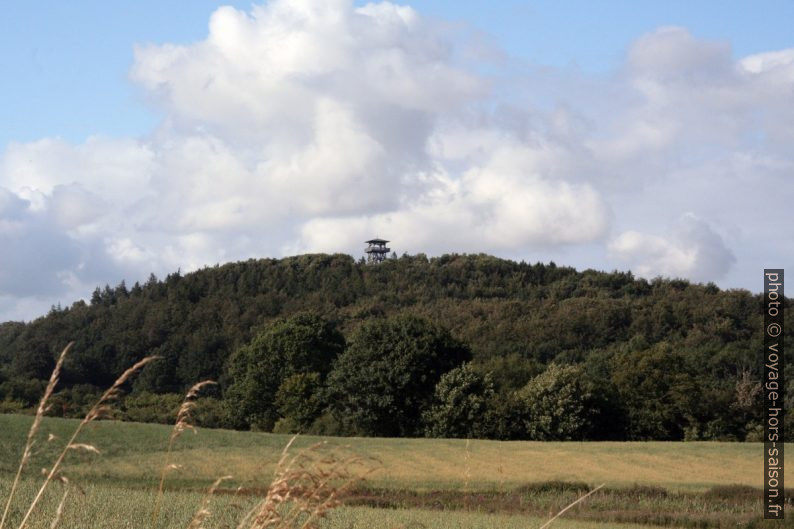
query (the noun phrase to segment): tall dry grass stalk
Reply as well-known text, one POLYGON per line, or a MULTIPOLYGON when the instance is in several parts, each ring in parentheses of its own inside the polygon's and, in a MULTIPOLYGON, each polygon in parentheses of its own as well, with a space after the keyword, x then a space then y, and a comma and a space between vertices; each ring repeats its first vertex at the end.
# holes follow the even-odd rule
MULTIPOLYGON (((110 409, 108 404, 118 398, 121 393, 121 388, 129 378, 149 363, 159 358, 155 356, 149 356, 138 362, 124 372, 100 398, 89 411, 77 427, 50 469, 46 473, 45 479, 31 503, 17 529, 24 529, 31 515, 35 509, 48 486, 54 479, 58 479, 62 463, 70 450, 80 449, 96 451, 96 448, 90 445, 75 443, 76 439, 86 425, 95 420, 104 417, 110 409)), ((64 355, 63 352, 56 368, 57 372, 53 372, 56 381, 64 355)), ((43 405, 49 397, 46 390, 42 401, 43 405)), ((45 412, 42 408, 41 415, 45 412)), ((39 414, 37 409, 37 418, 39 414)))
POLYGON ((596 492, 600 489, 606 485, 603 483, 584 495, 579 498, 564 508, 560 511, 543 525, 538 529, 545 529, 551 525, 554 521, 567 511, 574 506, 578 504, 596 492))
POLYGON ((56 510, 56 514, 50 526, 50 529, 56 529, 60 522, 62 517, 66 500, 71 489, 67 487, 65 490, 61 500, 56 510))
POLYGON ((290 456, 290 448, 297 436, 293 436, 282 452, 274 473, 274 478, 263 499, 250 510, 238 523, 237 529, 317 529, 316 521, 327 515, 330 510, 341 505, 342 498, 359 482, 376 469, 375 460, 361 456, 329 451, 325 441, 301 450, 294 456, 290 456))
POLYGON ((465 459, 464 482, 464 510, 469 511, 469 488, 471 477, 471 456, 470 445, 471 439, 467 438, 465 446, 465 459))
POLYGON ((217 479, 210 488, 204 498, 201 506, 196 512, 187 527, 187 529, 204 529, 203 522, 210 517, 211 513, 209 509, 209 504, 213 495, 222 482, 232 478, 232 476, 224 476, 217 479))
POLYGON ((0 529, 4 527, 14 497, 21 477, 22 470, 28 462, 32 454, 32 449, 35 443, 35 436, 39 429, 42 419, 48 408, 47 403, 52 395, 59 380, 60 373, 65 357, 75 342, 70 342, 63 350, 60 355, 52 372, 44 393, 37 408, 32 425, 29 430, 26 442, 17 472, 13 481, 2 516, 0 519, 0 529))
POLYGON ((192 412, 196 405, 196 400, 201 390, 207 386, 217 384, 215 381, 207 380, 193 385, 188 391, 178 411, 176 421, 169 438, 169 442, 166 454, 166 458, 161 473, 158 490, 152 514, 152 528, 154 529, 160 512, 166 476, 167 472, 176 467, 171 462, 171 454, 175 442, 186 430, 192 430, 195 434, 196 430, 191 421, 192 417, 192 412))

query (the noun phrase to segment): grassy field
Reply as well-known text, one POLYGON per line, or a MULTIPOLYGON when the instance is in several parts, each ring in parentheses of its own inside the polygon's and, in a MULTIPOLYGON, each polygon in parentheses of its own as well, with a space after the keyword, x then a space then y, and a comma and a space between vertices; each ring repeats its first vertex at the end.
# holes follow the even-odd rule
MULTIPOLYGON (((322 524, 323 529, 421 528, 454 529, 524 529, 542 526, 546 519, 526 515, 410 509, 378 509, 363 507, 342 507, 334 511, 322 524)), ((61 527, 69 529, 138 529, 151 527, 151 508, 153 497, 150 492, 120 488, 112 485, 86 486, 85 495, 75 495, 63 516, 61 527)), ((203 497, 201 493, 181 491, 166 493, 165 506, 158 527, 185 528, 203 497)), ((230 507, 227 497, 215 497, 210 507, 213 515, 206 524, 206 528, 235 527, 235 523, 244 509, 252 504, 254 500, 246 498, 230 507)), ((30 526, 36 528, 48 528, 60 498, 57 490, 48 496, 40 514, 34 517, 30 526)), ((561 518, 552 525, 556 529, 607 529, 616 525, 589 521, 561 518)), ((659 526, 640 524, 620 524, 619 529, 658 529, 659 526)), ((25 491, 29 497, 34 492, 29 483, 25 491)))
MULTIPOLYGON (((760 515, 762 465, 760 444, 749 443, 555 443, 406 439, 345 438, 327 440, 332 448, 346 446, 348 451, 371 459, 376 470, 348 501, 352 506, 336 510, 322 527, 335 528, 373 527, 484 528, 540 527, 544 520, 598 483, 607 486, 553 524, 559 528, 754 527, 760 515)), ((79 441, 95 445, 102 454, 71 452, 63 472, 85 489, 85 495, 74 494, 66 509, 61 527, 147 527, 170 430, 168 426, 104 421, 90 424, 79 441)), ((212 500, 213 517, 207 527, 229 526, 271 481, 274 465, 290 436, 202 429, 196 436, 188 433, 177 440, 171 460, 182 468, 169 475, 165 505, 159 527, 185 527, 212 482, 221 475, 232 474, 235 480, 226 483, 224 493, 243 487, 241 494, 221 494, 212 500)), ((0 414, 0 498, 4 498, 16 470, 31 417, 0 414)), ((75 426, 74 420, 46 419, 26 476, 20 502, 32 495, 37 472, 48 465, 75 426), (56 438, 47 443, 48 433, 56 438)), ((45 515, 33 525, 47 528, 61 494, 56 485, 46 499, 45 515)), ((307 436, 296 439, 296 450, 317 443, 321 438, 307 436)))

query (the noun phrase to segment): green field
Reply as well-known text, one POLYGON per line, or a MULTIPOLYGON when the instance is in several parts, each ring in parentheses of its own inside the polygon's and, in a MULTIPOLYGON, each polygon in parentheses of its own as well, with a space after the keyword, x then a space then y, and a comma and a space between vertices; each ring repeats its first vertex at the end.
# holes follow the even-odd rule
MULTIPOLYGON (((606 483, 606 487, 556 521, 553 527, 585 528, 688 527, 752 527, 760 517, 761 445, 753 443, 675 442, 620 443, 616 442, 562 443, 476 441, 423 439, 327 438, 329 450, 342 450, 366 457, 375 470, 349 499, 350 506, 333 511, 323 528, 393 527, 486 528, 539 527, 547 518, 597 484, 606 483)), ((66 507, 61 527, 148 527, 158 478, 165 461, 169 426, 105 421, 91 424, 78 441, 95 445, 102 454, 70 453, 63 472, 85 490, 85 496, 75 492, 66 507)), ((243 507, 255 503, 255 493, 268 487, 276 461, 290 436, 219 430, 202 430, 195 435, 188 432, 178 439, 170 460, 182 468, 168 475, 166 499, 159 527, 186 527, 209 485, 220 475, 234 475, 212 503, 208 527, 233 526, 243 507), (226 494, 242 486, 242 494, 226 494)), ((76 420, 46 419, 42 427, 34 455, 27 469, 19 503, 31 496, 41 468, 46 468, 75 426, 76 420), (57 438, 47 443, 49 433, 57 438)), ((31 417, 0 414, 0 498, 4 498, 17 467, 31 417)), ((61 484, 55 484, 34 527, 47 527, 61 495, 61 484)), ((293 449, 305 448, 324 439, 309 436, 297 438, 293 449)))

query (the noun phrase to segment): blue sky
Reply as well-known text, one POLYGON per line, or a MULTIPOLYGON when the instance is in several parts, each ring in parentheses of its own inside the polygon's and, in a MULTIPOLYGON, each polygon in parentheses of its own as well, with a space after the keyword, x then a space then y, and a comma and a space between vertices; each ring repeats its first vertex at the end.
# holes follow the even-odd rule
POLYGON ((583 268, 630 269, 643 276, 677 276, 758 291, 762 268, 794 264, 791 235, 769 236, 777 225, 791 223, 794 122, 794 2, 573 1, 349 3, 342 0, 283 0, 270 2, 150 1, 4 2, 0 38, 0 246, 0 320, 32 318, 52 305, 88 296, 95 286, 239 259, 314 251, 359 252, 359 242, 376 232, 407 253, 486 252, 514 259, 550 260, 583 268))
MULTIPOLYGON (((205 0, 110 2, 96 0, 72 2, 17 0, 4 3, 4 15, 0 23, 0 70, 8 81, 0 85, 0 96, 7 104, 0 106, 0 146, 10 141, 29 141, 53 135, 77 142, 93 135, 123 136, 145 134, 156 125, 158 118, 128 78, 133 44, 151 42, 191 43, 206 37, 208 16, 222 4, 247 10, 252 1, 217 2, 205 0)), ((794 3, 789 0, 769 0, 756 2, 616 0, 606 1, 470 1, 424 0, 408 3, 424 14, 452 21, 460 21, 484 32, 492 41, 512 55, 536 64, 580 69, 598 74, 618 68, 627 46, 639 36, 664 25, 684 26, 700 38, 729 41, 737 57, 791 46, 794 3)))

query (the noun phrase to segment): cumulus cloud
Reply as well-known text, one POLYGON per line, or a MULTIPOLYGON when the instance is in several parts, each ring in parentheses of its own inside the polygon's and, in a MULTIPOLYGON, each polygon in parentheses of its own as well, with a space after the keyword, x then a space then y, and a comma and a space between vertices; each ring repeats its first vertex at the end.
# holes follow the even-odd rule
POLYGON ((30 202, 25 200, 5 189, 0 188, 0 246, 3 250, 0 254, 0 293, 7 295, 17 295, 44 294, 63 291, 63 278, 78 262, 79 249, 67 236, 54 225, 53 220, 46 212, 31 211, 30 202))
POLYGON ((650 278, 659 276, 689 278, 698 281, 711 281, 722 279, 737 259, 726 246, 722 238, 704 221, 691 214, 686 214, 679 221, 670 235, 662 236, 638 232, 631 230, 623 233, 609 244, 609 250, 614 256, 630 266, 638 275, 650 278))
MULTIPOLYGON (((392 239, 398 252, 489 252, 513 256, 540 256, 573 248, 596 248, 569 265, 603 268, 616 261, 644 275, 666 274, 701 280, 743 280, 731 276, 749 239, 770 223, 787 219, 778 207, 764 217, 758 212, 763 184, 779 184, 794 161, 790 146, 794 141, 794 50, 772 51, 735 60, 728 43, 703 41, 682 28, 663 28, 638 38, 627 50, 625 64, 612 75, 598 78, 534 68, 528 76, 487 77, 471 64, 470 42, 409 7, 383 2, 357 7, 347 0, 275 0, 246 12, 223 6, 211 16, 207 38, 191 44, 137 45, 129 76, 163 117, 159 126, 145 137, 126 139, 91 138, 78 146, 53 138, 7 145, 0 159, 0 316, 41 306, 42 300, 84 298, 96 284, 129 280, 236 259, 309 251, 360 252, 362 241, 376 235, 392 239)), ((779 191, 771 199, 775 205, 790 203, 792 191, 779 191)))
MULTIPOLYGON (((315 218, 303 225, 297 250, 345 248, 357 248, 367 233, 391 233, 408 235, 413 243, 424 250, 435 253, 460 251, 477 252, 487 247, 490 251, 542 248, 587 242, 598 239, 606 233, 610 218, 609 210, 598 192, 588 184, 549 178, 549 154, 542 149, 523 146, 508 138, 501 138, 482 151, 483 143, 457 135, 450 143, 440 147, 450 158, 467 157, 470 168, 458 176, 439 175, 438 184, 395 211, 342 218, 315 218)), ((482 133, 475 131, 474 135, 482 141, 482 133)))
POLYGON ((733 152, 761 152, 789 158, 792 135, 792 103, 790 50, 748 57, 737 61, 733 57, 729 43, 704 41, 694 38, 685 28, 667 27, 641 37, 628 50, 625 64, 617 80, 623 92, 620 108, 607 107, 609 114, 598 117, 602 132, 584 140, 599 161, 610 166, 620 177, 620 185, 635 185, 654 181, 683 166, 714 160, 733 152))
POLYGON ((44 196, 50 194, 56 186, 78 183, 85 189, 110 200, 125 200, 131 196, 140 194, 147 181, 154 155, 149 144, 135 140, 110 140, 99 137, 91 137, 82 144, 74 145, 62 140, 48 138, 28 143, 12 143, 7 145, 0 161, 0 184, 32 201, 33 209, 42 209, 44 202, 44 196))

